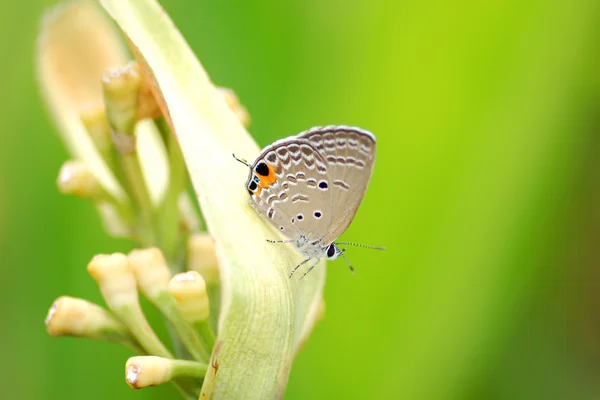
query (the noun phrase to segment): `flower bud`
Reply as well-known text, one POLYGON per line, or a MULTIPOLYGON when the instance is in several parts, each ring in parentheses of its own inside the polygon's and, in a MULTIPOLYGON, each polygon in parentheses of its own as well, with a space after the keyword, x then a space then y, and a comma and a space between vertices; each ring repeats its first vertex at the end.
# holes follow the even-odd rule
POLYGON ((130 154, 136 152, 136 146, 134 134, 134 129, 137 122, 138 106, 138 98, 141 81, 139 67, 136 63, 132 62, 121 68, 108 68, 102 75, 102 81, 108 121, 113 130, 113 141, 118 152, 122 154, 130 154))
POLYGON ((126 381, 132 388, 137 389, 159 385, 169 381, 171 379, 172 367, 172 360, 160 357, 152 356, 131 357, 126 364, 126 381))
POLYGON ((88 272, 97 282, 104 298, 109 307, 114 310, 126 305, 134 304, 138 304, 138 298, 135 279, 130 267, 126 255, 119 253, 108 255, 98 255, 93 258, 88 265, 88 272))
POLYGON ((60 170, 57 180, 57 185, 61 193, 89 199, 98 199, 102 193, 102 189, 98 182, 89 169, 82 161, 72 160, 64 163, 60 170))
POLYGON ((104 298, 109 307, 128 328, 132 335, 148 353, 159 355, 168 358, 173 357, 153 331, 144 316, 139 303, 135 279, 127 258, 124 254, 116 253, 111 255, 96 255, 88 265, 88 272, 97 282, 104 298))
POLYGON ((204 280, 198 272, 194 271, 188 271, 190 272, 180 273, 174 276, 169 283, 168 290, 175 299, 179 309, 185 320, 192 324, 201 321, 207 320, 209 315, 209 301, 204 280))
POLYGON ((103 338, 105 333, 110 331, 126 333, 128 329, 122 324, 106 310, 85 300, 64 296, 55 301, 49 311, 45 322, 48 333, 53 336, 77 336, 95 338, 103 338))
POLYGON ((85 300, 64 296, 55 301, 49 311, 45 322, 48 333, 53 336, 62 336, 85 337, 93 339, 104 340, 123 345, 139 353, 143 353, 143 351, 137 342, 131 335, 126 326, 108 311, 85 300))
POLYGON ((181 341, 193 357, 198 360, 208 360, 210 352, 201 341, 200 337, 188 322, 178 306, 177 302, 168 290, 170 275, 166 262, 160 250, 156 248, 150 248, 141 250, 133 250, 129 255, 129 264, 133 271, 140 289, 148 299, 165 317, 171 324, 177 333, 181 341))
POLYGON ((155 299, 161 291, 166 291, 171 277, 167 264, 161 252, 158 248, 150 248, 146 249, 140 249, 131 251, 128 256, 129 263, 141 292, 148 298, 155 299))
POLYGON ((127 361, 125 374, 127 384, 133 388, 138 389, 163 384, 175 378, 183 377, 196 379, 203 378, 206 372, 207 365, 196 362, 184 360, 175 360, 153 356, 138 356, 132 357, 127 361))
POLYGON ((207 233, 196 233, 190 237, 187 244, 188 256, 188 269, 199 273, 208 285, 212 285, 218 283, 219 276, 218 271, 218 263, 215 250, 215 244, 213 238, 207 233))

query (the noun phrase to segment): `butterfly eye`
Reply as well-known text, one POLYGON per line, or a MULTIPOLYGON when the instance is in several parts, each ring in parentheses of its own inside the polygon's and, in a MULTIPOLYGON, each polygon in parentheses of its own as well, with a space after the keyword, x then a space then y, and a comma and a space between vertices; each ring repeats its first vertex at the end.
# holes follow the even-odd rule
POLYGON ((260 180, 256 175, 253 177, 253 183, 254 183, 258 184, 260 180))
POLYGON ((252 181, 249 185, 248 187, 250 191, 254 192, 258 187, 257 183, 255 182, 257 181, 252 181))
POLYGON ((335 255, 336 257, 336 248, 335 244, 331 244, 328 248, 326 254, 329 259, 334 258, 335 255))

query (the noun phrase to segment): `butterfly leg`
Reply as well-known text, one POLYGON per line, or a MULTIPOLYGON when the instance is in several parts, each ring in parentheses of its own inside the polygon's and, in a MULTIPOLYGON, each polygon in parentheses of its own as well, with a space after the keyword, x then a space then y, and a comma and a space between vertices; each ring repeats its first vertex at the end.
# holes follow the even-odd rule
POLYGON ((312 258, 313 262, 310 268, 304 273, 300 279, 301 280, 315 267, 319 260, 318 258, 312 258))
POLYGON ((294 240, 274 240, 266 239, 267 242, 272 243, 291 243, 296 241, 294 240))
POLYGON ((298 268, 310 260, 311 260, 311 258, 307 258, 300 263, 290 272, 289 277, 290 278, 291 278, 298 268))

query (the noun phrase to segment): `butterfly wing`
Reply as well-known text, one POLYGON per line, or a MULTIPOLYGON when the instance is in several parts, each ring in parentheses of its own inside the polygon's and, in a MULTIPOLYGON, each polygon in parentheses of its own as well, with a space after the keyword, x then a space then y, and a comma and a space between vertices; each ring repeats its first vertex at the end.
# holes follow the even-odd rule
POLYGON ((269 166, 269 180, 261 179, 262 187, 251 195, 251 203, 255 209, 285 235, 292 239, 297 239, 302 235, 306 236, 310 241, 321 240, 322 245, 327 245, 336 240, 349 226, 362 200, 372 173, 375 155, 375 138, 370 132, 344 126, 316 127, 298 135, 280 140, 265 148, 253 164, 247 184, 254 178, 258 164, 265 163, 269 166))
MULTIPOLYGON (((273 170, 274 178, 258 192, 253 193, 251 197, 251 203, 258 212, 262 215, 286 236, 292 239, 298 239, 302 234, 311 240, 316 240, 320 238, 319 234, 326 231, 331 222, 332 213, 325 212, 315 213, 316 210, 325 210, 330 202, 329 193, 318 186, 319 182, 325 180, 328 174, 326 162, 307 140, 295 136, 280 140, 265 148, 253 164, 252 168, 253 172, 259 164, 265 163, 273 170)), ((252 171, 249 180, 254 176, 252 171)))
POLYGON ((373 171, 376 149, 375 137, 371 133, 358 128, 343 126, 317 127, 298 135, 298 137, 307 140, 312 147, 317 150, 326 163, 327 173, 329 203, 328 207, 332 215, 328 226, 324 234, 322 243, 326 245, 336 240, 345 231, 352 221, 362 201, 373 171))

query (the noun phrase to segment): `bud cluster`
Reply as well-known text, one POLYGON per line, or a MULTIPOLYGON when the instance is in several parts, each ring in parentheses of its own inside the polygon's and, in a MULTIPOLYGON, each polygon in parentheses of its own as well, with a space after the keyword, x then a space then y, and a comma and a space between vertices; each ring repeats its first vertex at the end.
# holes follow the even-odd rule
MULTIPOLYGON (((127 347, 138 355, 126 363, 126 381, 133 389, 173 382, 185 398, 197 398, 216 339, 216 315, 211 315, 210 295, 214 311, 218 310, 219 279, 214 241, 205 230, 195 200, 189 193, 190 182, 179 144, 162 112, 162 106, 151 82, 137 62, 127 62, 126 56, 104 20, 85 2, 77 2, 51 13, 45 18, 38 44, 40 81, 45 96, 73 158, 62 165, 57 180, 59 192, 91 201, 97 207, 108 235, 130 239, 138 249, 126 254, 97 255, 88 263, 88 272, 97 283, 107 308, 64 295, 54 302, 46 319, 47 332, 53 336, 84 337, 116 343, 127 347), (159 311, 170 328, 168 342, 158 336, 144 315, 139 300, 140 293, 159 311), (80 54, 89 50, 95 55, 80 54), (165 344, 172 343, 172 351, 165 344)), ((249 123, 249 115, 232 90, 218 89, 223 99, 243 123, 249 123)))
MULTIPOLYGON (((215 342, 215 330, 210 321, 210 308, 207 284, 202 276, 196 270, 172 274, 162 253, 158 248, 134 249, 127 255, 121 253, 96 255, 88 264, 88 273, 97 283, 106 304, 106 309, 82 299, 63 296, 56 300, 50 309, 46 321, 47 332, 53 336, 70 336, 104 340, 123 345, 141 355, 130 358, 126 366, 126 382, 136 389, 172 381, 186 397, 197 396, 197 387, 190 387, 188 378, 199 380, 204 377, 215 342), (156 334, 143 313, 139 300, 139 293, 143 294, 171 325, 175 333, 174 339, 181 343, 183 350, 178 354, 173 355, 156 334)), ((214 248, 202 248, 203 254, 196 253, 197 248, 190 246, 193 254, 188 254, 186 259, 203 258, 210 259, 214 257, 214 248)), ((193 240, 202 240, 207 234, 195 234, 193 240)), ((216 271, 209 272, 216 275, 216 271)))

